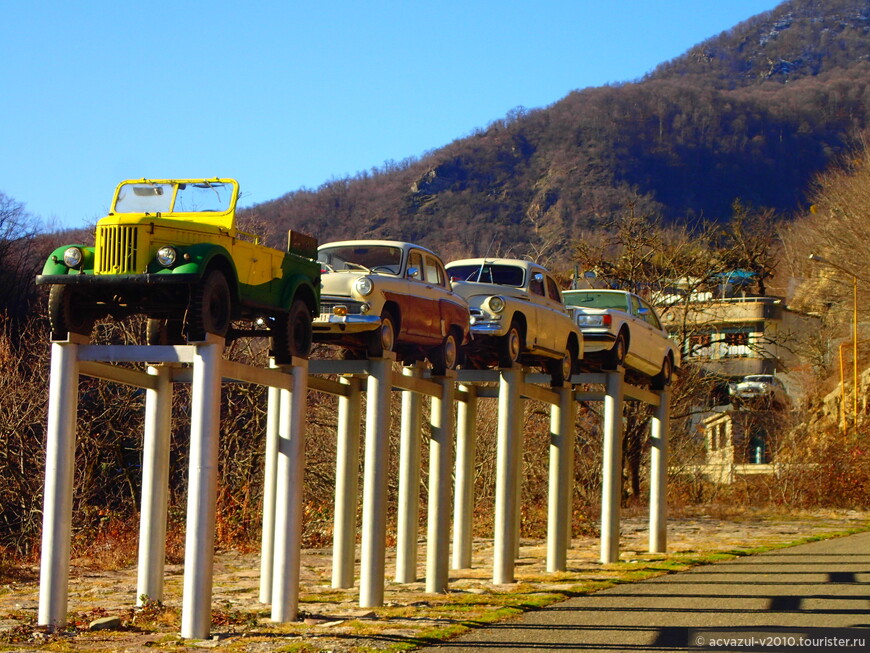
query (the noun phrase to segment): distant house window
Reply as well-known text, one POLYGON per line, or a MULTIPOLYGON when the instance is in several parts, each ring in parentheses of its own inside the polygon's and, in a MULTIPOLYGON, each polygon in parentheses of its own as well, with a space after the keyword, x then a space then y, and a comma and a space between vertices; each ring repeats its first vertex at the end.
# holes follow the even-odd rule
POLYGON ((735 358, 749 357, 752 353, 750 346, 752 331, 748 328, 737 328, 723 333, 723 342, 722 357, 735 358))

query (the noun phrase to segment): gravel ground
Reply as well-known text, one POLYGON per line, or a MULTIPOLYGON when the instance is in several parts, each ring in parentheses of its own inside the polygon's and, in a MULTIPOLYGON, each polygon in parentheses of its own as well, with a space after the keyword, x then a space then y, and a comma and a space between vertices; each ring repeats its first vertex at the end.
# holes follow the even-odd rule
POLYGON ((478 539, 474 543, 473 568, 450 571, 450 589, 446 595, 425 594, 425 542, 420 544, 419 582, 402 585, 392 582, 393 552, 388 550, 384 608, 364 609, 358 606, 358 589, 336 590, 331 589, 331 550, 304 550, 302 560, 299 622, 277 625, 269 620, 269 608, 259 603, 259 555, 220 551, 215 557, 212 639, 203 641, 182 640, 177 633, 184 565, 167 565, 164 603, 144 611, 135 610, 136 567, 110 571, 95 569, 74 559, 70 579, 69 606, 73 628, 63 634, 48 633, 34 625, 38 606, 38 567, 28 571, 33 580, 0 585, 0 651, 126 651, 137 653, 158 648, 177 651, 213 648, 225 651, 368 651, 427 644, 471 621, 484 622, 493 618, 497 610, 509 608, 497 616, 510 617, 510 611, 554 601, 553 594, 567 596, 616 579, 633 580, 640 574, 671 572, 703 555, 719 552, 741 552, 870 525, 870 513, 853 511, 838 513, 826 512, 783 518, 718 519, 704 516, 669 520, 668 555, 647 555, 648 535, 645 519, 629 518, 622 521, 621 562, 612 566, 599 564, 599 541, 593 537, 575 538, 569 551, 567 572, 546 573, 546 542, 523 538, 516 566, 517 584, 492 585, 492 540, 478 539), (122 625, 113 629, 87 632, 88 624, 99 617, 118 616, 122 625))

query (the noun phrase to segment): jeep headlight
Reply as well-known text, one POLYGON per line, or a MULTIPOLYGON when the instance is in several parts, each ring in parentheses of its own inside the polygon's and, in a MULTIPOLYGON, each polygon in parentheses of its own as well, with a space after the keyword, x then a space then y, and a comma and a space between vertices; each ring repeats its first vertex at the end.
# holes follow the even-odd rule
POLYGON ((361 277, 355 281, 354 287, 355 291, 361 295, 366 296, 370 294, 373 290, 374 286, 372 280, 368 277, 361 277))
POLYGON ((175 248, 170 246, 164 246, 157 251, 156 258, 159 264, 164 267, 171 267, 177 259, 177 252, 175 248))
POLYGON ((502 297, 498 296, 493 296, 488 299, 488 304, 491 311, 495 313, 501 313, 505 308, 505 301, 502 297))
POLYGON ((81 265, 83 258, 82 250, 77 247, 70 247, 65 250, 63 257, 63 260, 66 265, 71 268, 76 268, 81 265))

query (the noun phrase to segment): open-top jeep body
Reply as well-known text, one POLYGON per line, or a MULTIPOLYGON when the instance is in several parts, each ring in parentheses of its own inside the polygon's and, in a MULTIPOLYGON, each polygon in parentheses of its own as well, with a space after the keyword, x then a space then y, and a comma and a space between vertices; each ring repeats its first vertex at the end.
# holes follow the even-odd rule
POLYGON ((271 335, 274 355, 279 362, 287 362, 291 356, 307 356, 311 348, 311 318, 319 312, 320 265, 316 262, 316 239, 290 231, 287 252, 261 245, 259 237, 237 230, 235 210, 240 188, 234 179, 128 180, 117 186, 109 215, 97 222, 94 246, 72 245, 57 248, 48 259, 36 283, 50 285, 49 312, 53 339, 65 339, 69 332, 89 335, 95 320, 108 315, 118 318, 144 313, 148 318, 148 344, 171 344, 203 340, 207 333, 226 335, 271 335), (269 328, 232 329, 234 320, 250 320, 269 328))

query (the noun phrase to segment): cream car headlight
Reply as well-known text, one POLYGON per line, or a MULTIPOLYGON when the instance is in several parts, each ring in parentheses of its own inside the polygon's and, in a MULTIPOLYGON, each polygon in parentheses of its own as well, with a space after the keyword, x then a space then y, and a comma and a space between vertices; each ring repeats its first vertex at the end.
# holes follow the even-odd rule
POLYGON ((488 299, 488 305, 491 311, 495 313, 500 313, 504 311, 505 307, 505 301, 502 297, 498 296, 493 296, 488 299))
POLYGON ((156 257, 159 264, 164 267, 171 267, 177 259, 177 251, 172 246, 166 246, 160 248, 157 252, 156 257))
POLYGON ((355 281, 354 286, 355 291, 361 295, 366 296, 370 294, 373 291, 374 285, 372 281, 369 277, 361 277, 355 281))
POLYGON ((83 255, 81 249, 74 247, 70 247, 65 250, 63 257, 63 260, 66 265, 71 268, 76 268, 82 263, 83 255))

